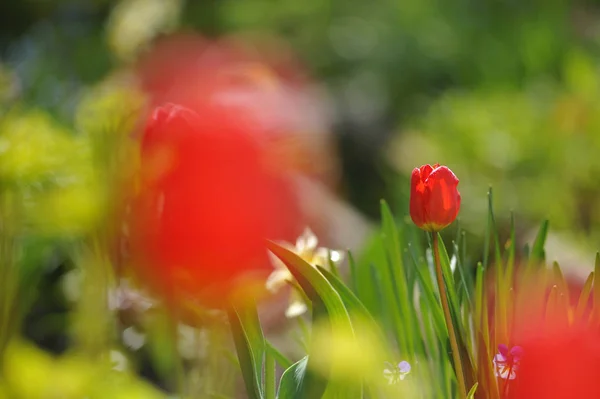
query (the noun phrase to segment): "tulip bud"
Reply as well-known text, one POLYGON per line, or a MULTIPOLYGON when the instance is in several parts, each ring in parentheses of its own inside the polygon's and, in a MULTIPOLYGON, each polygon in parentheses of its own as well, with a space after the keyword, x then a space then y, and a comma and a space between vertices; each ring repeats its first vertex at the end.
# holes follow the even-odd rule
POLYGON ((436 232, 442 230, 455 220, 459 211, 461 198, 457 188, 459 181, 452 171, 448 167, 437 164, 432 166, 427 164, 413 170, 411 180, 410 209, 410 214, 413 221, 419 228, 431 232, 436 232))

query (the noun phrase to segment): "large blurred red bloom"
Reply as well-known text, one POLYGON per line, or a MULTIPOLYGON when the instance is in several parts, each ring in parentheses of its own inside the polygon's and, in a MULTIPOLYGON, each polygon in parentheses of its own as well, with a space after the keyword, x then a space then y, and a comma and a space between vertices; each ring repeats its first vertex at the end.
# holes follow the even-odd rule
POLYGON ((207 39, 195 34, 176 34, 160 39, 153 47, 136 65, 136 73, 141 88, 147 95, 152 106, 157 106, 166 103, 176 103, 202 114, 202 109, 219 107, 227 110, 246 125, 244 132, 263 142, 272 159, 278 163, 279 167, 311 176, 328 183, 334 183, 337 175, 336 157, 333 153, 333 142, 329 133, 329 117, 324 94, 307 75, 286 44, 272 37, 229 36, 217 39, 207 39))
POLYGON ((523 355, 516 379, 509 389, 509 397, 516 399, 542 398, 546 399, 581 398, 600 398, 600 335, 597 327, 587 322, 568 327, 554 322, 552 326, 547 323, 532 327, 528 333, 517 338, 523 349, 523 355))
POLYGON ((300 229, 295 197, 287 178, 263 160, 260 144, 249 135, 245 134, 246 125, 243 120, 219 107, 206 107, 200 114, 180 106, 169 104, 154 110, 147 123, 141 145, 141 189, 132 206, 131 239, 134 262, 142 273, 153 285, 170 299, 177 300, 184 296, 199 300, 210 306, 224 305, 238 281, 256 271, 263 277, 270 271, 264 240, 293 237, 300 229))

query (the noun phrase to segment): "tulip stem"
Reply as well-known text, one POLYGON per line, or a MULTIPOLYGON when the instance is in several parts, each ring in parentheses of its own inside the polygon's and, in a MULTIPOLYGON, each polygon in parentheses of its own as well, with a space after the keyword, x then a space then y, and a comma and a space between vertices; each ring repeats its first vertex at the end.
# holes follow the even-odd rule
POLYGON ((451 352, 453 359, 459 390, 460 398, 466 398, 466 389, 464 379, 464 375, 459 351, 457 338, 452 319, 449 306, 446 288, 442 271, 440 258, 438 236, 437 232, 432 232, 432 240, 434 254, 435 272, 440 294, 440 299, 444 314, 444 316, 448 331, 451 348, 451 352))

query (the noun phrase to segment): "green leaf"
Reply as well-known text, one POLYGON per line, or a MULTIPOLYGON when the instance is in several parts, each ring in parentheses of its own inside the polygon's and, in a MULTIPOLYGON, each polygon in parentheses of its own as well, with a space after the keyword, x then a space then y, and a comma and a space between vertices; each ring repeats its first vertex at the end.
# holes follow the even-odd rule
MULTIPOLYGON (((496 342, 507 342, 508 337, 507 314, 507 303, 508 289, 505 283, 505 278, 504 263, 501 254, 496 222, 493 206, 493 192, 490 186, 488 193, 488 222, 486 232, 486 241, 493 238, 495 259, 494 269, 495 273, 495 305, 494 309, 495 315, 495 334, 496 342)), ((484 263, 487 268, 487 258, 484 263)))
POLYGON ((359 285, 357 279, 359 278, 358 271, 358 267, 351 252, 352 251, 347 251, 348 261, 350 272, 350 280, 352 285, 351 286, 352 290, 356 293, 356 295, 360 297, 359 288, 358 290, 359 285))
POLYGON ((391 320, 383 310, 387 294, 384 289, 383 275, 379 270, 381 265, 386 265, 386 260, 385 253, 379 232, 375 232, 367 241, 362 249, 360 257, 355 258, 352 280, 354 284, 354 291, 363 304, 367 307, 374 316, 380 317, 387 323, 391 323, 391 320))
POLYGON ((461 361, 465 378, 467 384, 475 382, 473 362, 473 355, 471 349, 467 344, 467 335, 466 330, 467 326, 464 325, 460 316, 461 314, 460 307, 454 283, 447 250, 439 233, 432 233, 437 235, 437 239, 439 246, 440 260, 443 278, 446 285, 446 289, 448 296, 452 321, 456 332, 461 361))
POLYGON ((281 378, 277 395, 277 398, 281 399, 298 398, 308 398, 308 396, 302 396, 303 394, 304 379, 307 372, 307 367, 309 356, 306 356, 285 370, 281 378))
POLYGON ((575 312, 574 319, 575 323, 582 322, 589 299, 592 288, 592 285, 595 279, 595 273, 591 272, 587 278, 585 282, 578 300, 578 303, 575 312))
POLYGON ((240 366, 248 397, 251 399, 260 399, 264 397, 264 393, 262 377, 263 363, 265 347, 265 343, 254 303, 243 306, 237 305, 228 310, 228 316, 235 346, 238 356, 240 366))
POLYGON ((539 230, 532 247, 529 259, 528 268, 530 268, 534 266, 538 266, 545 261, 545 250, 544 250, 549 224, 548 220, 545 220, 542 224, 539 230))
POLYGON ((335 276, 340 277, 340 274, 339 269, 336 264, 332 259, 331 252, 331 250, 328 250, 328 264, 330 268, 331 271, 335 276))
POLYGON ((460 279, 462 290, 466 299, 467 303, 470 309, 472 306, 472 301, 470 295, 471 287, 468 281, 469 277, 467 277, 467 273, 464 269, 463 263, 460 258, 459 252, 459 248, 458 243, 454 242, 453 245, 454 251, 454 255, 456 259, 456 269, 458 272, 460 279))
POLYGON ((478 384, 477 382, 476 382, 469 391, 467 395, 467 399, 474 399, 476 390, 477 390, 478 384))
POLYGON ((508 249, 508 256, 506 268, 505 273, 505 289, 509 290, 513 283, 515 263, 516 251, 516 245, 515 222, 514 214, 515 213, 511 212, 510 229, 510 236, 507 251, 508 249))
POLYGON ((277 394, 276 389, 276 361, 274 357, 270 351, 266 351, 265 356, 265 379, 265 399, 275 399, 277 394))
POLYGON ((559 293, 560 293, 568 297, 569 293, 568 285, 563 275, 560 267, 557 261, 553 262, 553 272, 555 284, 557 284, 559 289, 559 293))
MULTIPOLYGON (((284 263, 313 304, 313 319, 317 318, 326 321, 330 324, 332 331, 340 332, 350 336, 354 335, 351 320, 343 301, 338 293, 324 276, 314 267, 293 252, 269 240, 267 244, 268 249, 284 263)), ((319 363, 331 361, 327 353, 321 353, 310 351, 305 366, 295 368, 294 374, 298 374, 294 380, 298 383, 294 391, 294 396, 279 396, 283 398, 320 398, 326 393, 336 396, 343 397, 344 393, 352 391, 351 383, 343 385, 338 383, 331 385, 326 377, 313 371, 309 359, 325 359, 319 363)), ((330 372, 330 379, 339 376, 333 366, 330 372)))
POLYGON ((594 272, 593 296, 593 309, 594 321, 600 321, 600 253, 597 253, 596 256, 594 272))
POLYGON ((344 303, 346 308, 351 316, 354 314, 361 317, 361 319, 370 322, 373 326, 377 326, 377 324, 368 310, 364 305, 340 279, 327 270, 319 266, 316 267, 330 283, 340 296, 344 303))
POLYGON ((293 363, 283 354, 274 346, 273 346, 271 342, 267 341, 266 342, 266 351, 269 355, 273 357, 279 365, 285 369, 289 368, 293 363))
POLYGON ((382 199, 381 203, 382 225, 382 239, 386 254, 387 260, 387 275, 384 275, 384 281, 387 280, 387 285, 384 289, 389 291, 387 299, 392 301, 391 306, 392 316, 395 323, 395 327, 396 339, 399 344, 401 352, 405 355, 410 362, 414 361, 415 356, 414 351, 416 347, 416 338, 418 322, 412 303, 412 294, 407 284, 408 276, 400 250, 401 246, 400 236, 391 212, 386 202, 382 199))
POLYGON ((439 304, 439 299, 436 292, 427 264, 419 264, 416 258, 412 245, 408 244, 413 262, 413 265, 417 272, 417 278, 420 285, 419 287, 422 295, 420 295, 426 302, 421 307, 426 304, 431 314, 432 320, 437 336, 441 339, 446 339, 448 332, 445 324, 443 312, 439 304))

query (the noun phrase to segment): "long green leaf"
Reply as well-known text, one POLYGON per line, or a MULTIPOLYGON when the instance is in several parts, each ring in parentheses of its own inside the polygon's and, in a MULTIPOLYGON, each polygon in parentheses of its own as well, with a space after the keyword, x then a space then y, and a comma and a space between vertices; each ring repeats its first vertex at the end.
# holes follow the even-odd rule
POLYGON ((419 296, 423 298, 426 302, 421 306, 421 310, 425 304, 431 313, 435 330, 438 337, 446 337, 448 333, 446 327, 442 310, 439 305, 439 299, 435 290, 432 279, 426 264, 420 264, 417 260, 412 245, 409 244, 409 248, 413 265, 417 272, 417 276, 419 283, 419 296))
POLYGON ((593 297, 593 318, 594 322, 600 322, 600 253, 597 253, 596 256, 594 272, 593 297))
POLYGON ((475 375, 473 363, 474 357, 471 349, 467 344, 468 340, 466 336, 467 327, 462 322, 460 305, 457 297, 448 255, 447 251, 439 233, 433 233, 438 234, 438 238, 440 257, 442 272, 450 305, 450 310, 452 321, 456 331, 463 370, 467 384, 473 384, 475 381, 475 375))
POLYGON ((283 354, 270 342, 266 340, 266 352, 270 354, 276 361, 279 365, 285 369, 289 368, 293 363, 283 354))
POLYGON ((329 282, 341 297, 351 317, 354 314, 360 317, 364 321, 370 322, 374 326, 378 325, 368 310, 364 305, 340 279, 327 270, 317 265, 317 268, 329 282))
MULTIPOLYGON (((328 321, 333 331, 341 332, 350 336, 354 334, 350 317, 342 299, 338 293, 324 276, 314 267, 293 252, 269 240, 267 244, 268 249, 284 263, 313 304, 313 317, 328 321)), ((285 396, 285 398, 319 398, 325 395, 326 393, 334 397, 343 397, 344 393, 354 392, 355 387, 350 384, 343 386, 337 382, 333 385, 329 383, 327 377, 312 370, 311 359, 323 359, 326 364, 331 360, 327 353, 322 353, 311 351, 306 361, 306 366, 302 368, 301 376, 296 379, 298 385, 294 396, 285 396)), ((333 368, 330 372, 331 378, 339 377, 333 368)))
POLYGON ((469 391, 467 395, 467 399, 474 399, 475 397, 475 392, 477 391, 478 383, 475 383, 469 391))
POLYGON ((415 350, 416 315, 414 313, 414 307, 411 306, 412 297, 409 291, 407 283, 408 274, 406 272, 400 250, 401 246, 400 238, 398 230, 391 212, 386 202, 382 199, 381 203, 382 225, 382 239, 386 253, 388 266, 387 271, 388 282, 386 290, 390 291, 388 296, 393 298, 392 308, 393 316, 395 322, 396 338, 400 346, 402 353, 412 362, 415 358, 414 350, 415 350))
POLYGON ((582 322, 588 303, 590 295, 592 289, 592 285, 595 279, 595 273, 591 272, 587 278, 585 282, 578 300, 577 306, 575 312, 574 319, 575 323, 582 322))
POLYGON ((308 398, 307 396, 301 396, 305 393, 302 391, 304 379, 307 372, 308 356, 306 356, 285 370, 280 380, 280 382, 277 397, 278 399, 301 398, 305 397, 308 398))
POLYGON ((271 352, 266 350, 265 357, 265 365, 264 367, 265 371, 264 375, 265 389, 265 399, 275 399, 276 397, 276 361, 271 352))
MULTIPOLYGON (((261 329, 259 324, 254 325, 254 315, 257 309, 253 306, 237 307, 235 306, 228 310, 228 316, 238 357, 243 379, 246 387, 247 394, 250 399, 263 399, 262 372, 262 357, 264 353, 264 337, 261 345, 258 331, 256 331, 261 329)), ((255 319, 258 320, 258 315, 255 319)), ((261 331, 260 336, 263 336, 261 331)))
POLYGON ((539 230, 532 247, 531 248, 531 252, 529 257, 528 268, 536 266, 540 266, 545 260, 545 251, 544 249, 548 231, 549 223, 546 219, 542 224, 539 230))

